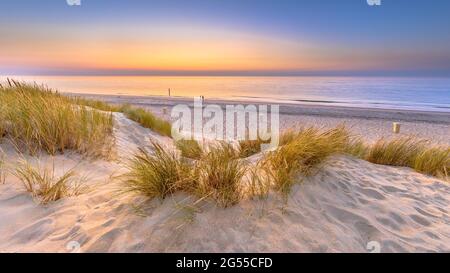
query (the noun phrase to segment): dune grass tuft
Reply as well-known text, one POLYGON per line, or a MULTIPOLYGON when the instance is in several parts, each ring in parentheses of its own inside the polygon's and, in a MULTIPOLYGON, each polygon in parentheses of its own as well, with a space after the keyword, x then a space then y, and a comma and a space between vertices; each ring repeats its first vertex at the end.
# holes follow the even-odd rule
POLYGON ((380 139, 372 146, 370 148, 366 158, 368 161, 376 164, 396 166, 411 166, 415 159, 418 154, 425 149, 426 142, 422 140, 417 140, 411 137, 405 138, 398 138, 391 140, 380 139))
POLYGON ((239 142, 239 157, 244 158, 249 157, 258 153, 261 152, 261 145, 262 145, 268 142, 264 141, 258 138, 257 140, 244 140, 239 142))
POLYGON ((203 151, 200 157, 196 154, 197 160, 193 162, 186 161, 181 158, 177 157, 176 153, 163 148, 159 144, 153 143, 152 148, 153 152, 150 153, 142 149, 130 160, 129 167, 129 172, 125 175, 123 192, 132 192, 152 198, 156 198, 163 199, 169 195, 178 191, 182 191, 194 194, 202 199, 212 198, 222 207, 227 207, 237 203, 241 199, 243 194, 241 180, 245 173, 245 166, 243 162, 237 159, 237 151, 233 150, 231 146, 224 143, 211 147, 207 153, 203 151))
POLYGON ((246 171, 246 167, 245 163, 237 158, 238 152, 229 145, 224 143, 213 147, 206 153, 198 163, 197 170, 199 170, 196 178, 197 184, 197 194, 203 197, 210 197, 214 199, 220 207, 228 207, 237 203, 242 199, 243 195, 242 179, 244 176, 246 171))
POLYGON ((375 164, 395 166, 409 167, 421 173, 427 174, 448 179, 448 171, 450 167, 450 148, 440 147, 434 147, 427 141, 408 137, 404 138, 398 138, 390 140, 381 139, 368 149, 367 155, 364 159, 375 164))
POLYGON ((42 86, 25 84, 14 81, 8 81, 8 85, 1 85, 0 90, 0 106, 2 111, 0 123, 1 133, 11 140, 19 149, 23 149, 33 154, 43 150, 50 154, 54 154, 68 150, 75 150, 82 153, 98 156, 108 154, 108 149, 111 145, 113 121, 111 115, 90 110, 85 107, 73 105, 69 99, 42 86))
POLYGON ((85 106, 99 110, 107 112, 121 112, 123 106, 119 105, 113 105, 99 100, 89 99, 78 97, 71 98, 71 100, 74 104, 85 106))
POLYGON ((361 138, 357 137, 350 137, 344 148, 344 153, 360 158, 364 158, 366 157, 369 150, 370 146, 365 143, 364 142, 361 138))
POLYGON ((421 152, 417 154, 412 167, 418 172, 438 177, 447 179, 449 178, 450 164, 450 148, 436 147, 431 147, 433 148, 426 149, 421 152))
POLYGON ((76 196, 82 193, 83 189, 82 184, 83 180, 76 177, 76 174, 74 170, 70 170, 66 172, 61 176, 57 177, 55 175, 54 169, 47 169, 49 168, 42 169, 34 167, 26 161, 18 162, 14 175, 20 180, 27 191, 31 193, 33 197, 40 198, 40 204, 47 204, 50 202, 59 200, 65 197, 76 196))
POLYGON ((151 129, 164 136, 171 137, 171 124, 163 119, 159 118, 150 112, 142 108, 139 108, 128 105, 124 105, 120 108, 120 112, 122 112, 130 119, 139 123, 144 127, 151 129))
POLYGON ((246 192, 247 196, 251 198, 266 199, 269 195, 271 187, 271 182, 269 178, 263 165, 265 161, 258 161, 257 163, 248 168, 248 181, 246 187, 246 192))
POLYGON ((221 207, 228 207, 234 205, 244 198, 267 198, 271 189, 281 193, 283 197, 287 198, 294 184, 301 181, 301 177, 313 175, 327 158, 334 154, 349 154, 379 164, 410 167, 420 172, 438 176, 447 177, 450 161, 450 148, 436 147, 427 148, 427 142, 410 138, 390 141, 382 140, 371 146, 366 144, 359 138, 352 137, 347 129, 343 126, 339 126, 333 129, 322 129, 311 127, 295 132, 289 132, 284 139, 283 145, 276 150, 266 153, 256 164, 250 164, 242 158, 242 147, 236 148, 230 144, 223 141, 204 150, 199 150, 196 142, 185 142, 180 150, 184 151, 184 157, 194 158, 196 161, 184 161, 174 153, 166 151, 156 144, 154 148, 154 155, 142 150, 133 158, 125 190, 136 192, 151 197, 157 197, 162 199, 168 195, 177 191, 183 191, 194 194, 202 200, 212 198, 221 207))
POLYGON ((163 119, 159 118, 152 113, 142 108, 135 107, 128 104, 118 105, 113 105, 102 101, 82 98, 76 97, 71 100, 76 104, 86 106, 103 111, 112 112, 122 112, 130 119, 137 122, 142 126, 153 130, 161 135, 171 137, 171 124, 163 119))
POLYGON ((162 200, 169 195, 182 188, 186 179, 190 178, 189 167, 186 162, 178 158, 175 153, 164 148, 160 144, 153 142, 152 144, 153 152, 151 155, 147 150, 141 149, 135 154, 128 164, 129 172, 125 175, 124 186, 124 192, 130 192, 140 194, 152 198, 158 198, 162 200))
POLYGON ((180 140, 176 142, 176 147, 181 151, 181 155, 184 157, 192 159, 198 160, 202 157, 203 153, 203 150, 199 143, 195 140, 180 140))
POLYGON ((285 145, 270 153, 266 156, 264 165, 268 174, 273 182, 275 190, 280 192, 284 195, 287 196, 296 180, 295 178, 300 174, 306 176, 311 175, 324 160, 332 154, 343 152, 349 140, 350 135, 345 127, 341 126, 334 129, 323 131, 319 129, 311 127, 300 131, 290 136, 289 140, 285 142, 285 145))

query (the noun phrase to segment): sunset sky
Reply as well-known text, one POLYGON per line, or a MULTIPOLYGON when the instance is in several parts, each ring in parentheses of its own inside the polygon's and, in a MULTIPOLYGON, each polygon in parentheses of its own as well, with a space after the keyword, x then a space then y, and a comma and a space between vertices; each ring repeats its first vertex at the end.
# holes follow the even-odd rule
POLYGON ((382 5, 377 7, 368 6, 365 0, 297 0, 293 1, 237 0, 173 0, 149 1, 111 0, 82 0, 82 6, 68 6, 65 0, 1 0, 0 5, 0 74, 120 75, 393 75, 417 75, 450 76, 450 0, 382 0, 382 5))

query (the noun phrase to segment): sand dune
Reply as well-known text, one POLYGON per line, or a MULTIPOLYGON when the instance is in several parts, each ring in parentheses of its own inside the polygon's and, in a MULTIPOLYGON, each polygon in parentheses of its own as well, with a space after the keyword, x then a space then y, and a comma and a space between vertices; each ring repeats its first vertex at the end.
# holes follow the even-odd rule
MULTIPOLYGON (((242 252, 369 252, 368 247, 379 246, 381 252, 411 252, 450 251, 450 185, 435 178, 422 175, 406 168, 398 168, 376 165, 346 156, 333 157, 314 177, 308 178, 295 187, 288 201, 284 202, 278 194, 271 194, 268 200, 248 200, 228 209, 219 208, 207 201, 193 206, 194 198, 181 193, 168 198, 163 202, 118 194, 119 181, 113 178, 125 171, 123 162, 137 147, 148 146, 151 139, 161 142, 169 148, 173 145, 169 138, 162 137, 125 118, 122 114, 115 114, 115 131, 118 160, 110 162, 100 160, 89 161, 76 154, 66 154, 53 157, 41 155, 40 160, 60 171, 75 167, 79 174, 89 176, 89 190, 80 196, 66 198, 47 205, 38 205, 22 187, 19 181, 12 175, 7 176, 6 183, 0 185, 0 252, 242 252)), ((6 152, 10 168, 19 157, 6 142, 0 146, 6 152)))

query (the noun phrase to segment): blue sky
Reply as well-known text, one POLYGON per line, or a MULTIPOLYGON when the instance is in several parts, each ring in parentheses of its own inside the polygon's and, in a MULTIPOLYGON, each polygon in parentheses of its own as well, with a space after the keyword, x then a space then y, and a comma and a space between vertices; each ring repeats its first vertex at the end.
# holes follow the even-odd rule
POLYGON ((115 74, 177 73, 256 74, 353 74, 396 75, 450 75, 450 0, 382 0, 382 6, 369 6, 365 0, 272 0, 172 0, 156 1, 82 0, 82 5, 77 7, 68 6, 65 0, 1 0, 0 5, 2 12, 0 23, 0 73, 47 73, 76 74, 80 73, 115 74))

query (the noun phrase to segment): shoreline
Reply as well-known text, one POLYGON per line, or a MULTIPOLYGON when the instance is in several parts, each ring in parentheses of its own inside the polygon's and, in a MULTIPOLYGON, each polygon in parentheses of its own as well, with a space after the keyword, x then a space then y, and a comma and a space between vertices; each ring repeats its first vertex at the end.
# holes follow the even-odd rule
MULTIPOLYGON (((229 104, 241 104, 245 105, 249 104, 262 105, 271 103, 280 105, 280 115, 298 115, 343 118, 357 118, 391 120, 414 122, 423 122, 450 125, 450 112, 440 111, 432 111, 408 109, 395 109, 371 108, 330 105, 293 103, 281 102, 275 102, 252 100, 243 100, 206 98, 204 103, 215 104, 222 106, 229 104)), ((159 108, 175 106, 177 104, 184 103, 191 107, 193 104, 193 97, 171 96, 173 97, 163 96, 114 95, 77 93, 60 93, 69 96, 82 97, 96 99, 115 104, 128 103, 138 106, 159 108)))
MULTIPOLYGON (((314 167, 313 173, 299 171, 292 179, 290 191, 286 196, 276 188, 276 179, 252 179, 253 173, 262 178, 266 173, 258 163, 265 156, 262 152, 238 160, 243 167, 234 167, 238 159, 227 156, 215 163, 205 158, 187 160, 175 159, 177 153, 182 152, 174 139, 156 133, 155 127, 146 127, 120 112, 113 112, 111 116, 110 136, 115 140, 111 145, 113 156, 90 158, 83 151, 70 149, 63 153, 23 153, 8 141, 0 143, 0 210, 0 252, 71 252, 74 244, 79 252, 87 253, 106 252, 292 252, 366 252, 369 242, 379 242, 381 252, 446 252, 450 244, 449 221, 450 188, 447 177, 430 176, 410 164, 382 162, 375 164, 367 158, 326 151, 328 142, 333 142, 333 137, 323 139, 311 147, 307 143, 314 138, 304 139, 305 150, 293 159, 283 156, 286 163, 294 165, 299 157, 318 158, 319 162, 299 162, 301 166, 314 167), (205 186, 212 182, 233 183, 238 187, 232 191, 243 195, 225 209, 209 191, 203 192, 197 183, 192 191, 186 186, 159 198, 161 191, 148 193, 141 188, 135 189, 126 185, 127 179, 136 177, 136 172, 143 170, 151 175, 138 178, 144 190, 161 184, 161 179, 169 179, 164 185, 172 185, 192 176, 205 186), (70 177, 64 182, 67 189, 58 196, 40 190, 47 185, 58 185, 61 177, 70 177), (156 160, 149 163, 145 157, 143 163, 131 168, 129 162, 143 149, 156 160), (158 156, 158 149, 153 142, 174 155, 173 160, 158 156), (234 170, 244 173, 239 177, 230 174, 234 170), (186 166, 182 171, 168 166, 174 166, 186 166), (38 176, 48 177, 46 185, 38 176), (27 171, 24 176, 19 173, 24 167, 27 171), (259 181, 259 185, 252 186, 252 181, 259 181), (321 153, 329 154, 321 160, 321 153), (1 173, 6 174, 2 184, 1 173), (30 193, 29 183, 34 186, 30 193)), ((355 118, 352 111, 347 111, 350 117, 340 118, 316 108, 322 116, 298 115, 287 110, 280 117, 282 128, 293 129, 295 124, 330 128, 343 121, 352 126, 351 130, 367 139, 392 136, 392 124, 389 120, 355 118)), ((440 138, 448 142, 449 125, 423 122, 402 122, 402 135, 421 134, 436 141, 440 138)), ((47 116, 52 127, 64 131, 68 127, 44 105, 34 112, 44 114, 39 120, 47 124, 47 116)), ((142 106, 156 114, 170 119, 169 112, 164 115, 156 102, 126 98, 129 103, 142 106)), ((68 123, 83 118, 78 116, 67 116, 68 123)), ((124 98, 103 98, 121 104, 124 98)), ((181 100, 161 100, 167 105, 181 100)), ((67 99, 65 109, 74 107, 67 99)), ((396 157, 409 156, 404 151, 396 157)), ((425 162, 433 163, 434 158, 425 162)))
MULTIPOLYGON (((286 130, 312 126, 317 126, 327 128, 333 128, 341 124, 347 125, 353 134, 360 136, 369 142, 374 142, 382 138, 393 138, 399 136, 409 137, 412 136, 417 138, 430 140, 433 144, 440 145, 450 145, 450 113, 442 112, 431 112, 411 110, 393 110, 357 108, 334 106, 306 105, 298 105, 280 104, 280 130, 286 130), (395 134, 392 131, 392 122, 401 122, 401 134, 395 134)), ((127 103, 136 106, 144 108, 151 111, 156 115, 167 120, 173 120, 170 116, 170 108, 180 103, 184 103, 191 107, 193 106, 193 98, 181 97, 149 96, 144 97, 138 96, 109 95, 95 94, 62 93, 69 96, 77 96, 99 100, 114 104, 123 104, 127 103), (164 107, 168 111, 164 114, 164 107)), ((248 102, 226 100, 206 99, 204 104, 216 104, 222 107, 227 104, 233 103, 238 104, 246 104, 253 103, 257 105, 266 104, 262 102, 248 102)))

